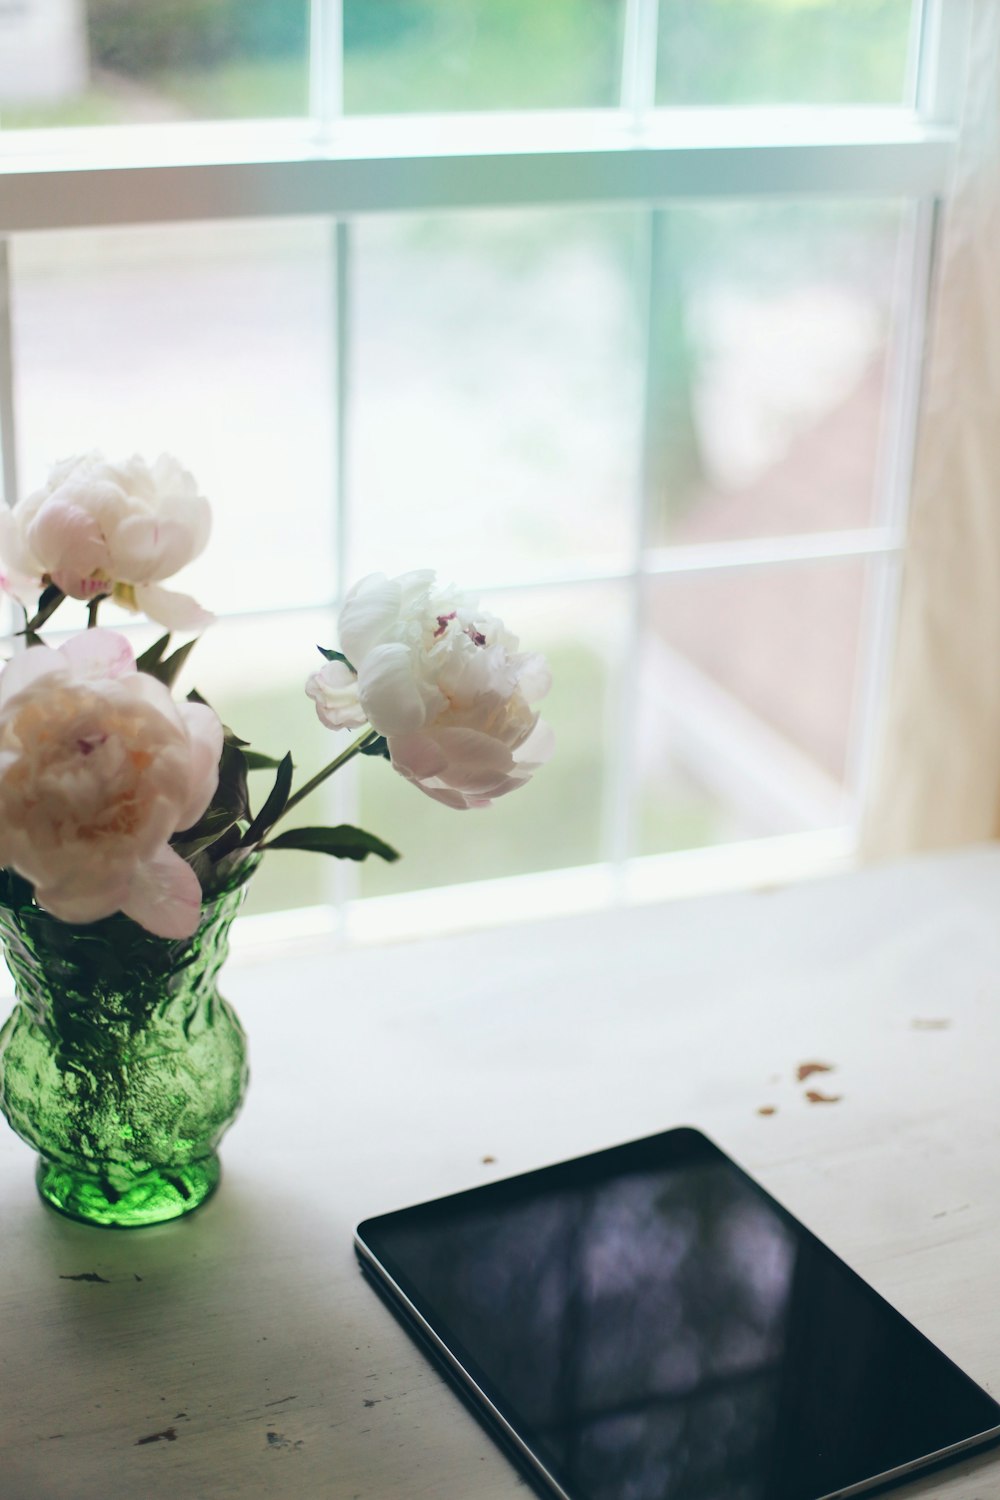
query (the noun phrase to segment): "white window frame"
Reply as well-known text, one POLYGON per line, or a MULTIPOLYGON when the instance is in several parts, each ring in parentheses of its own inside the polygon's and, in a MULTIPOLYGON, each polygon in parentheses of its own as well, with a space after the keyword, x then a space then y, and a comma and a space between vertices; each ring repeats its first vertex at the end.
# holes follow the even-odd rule
MULTIPOLYGON (((469 581, 506 589, 626 581, 632 594, 632 637, 625 662, 635 662, 647 583, 665 575, 850 558, 883 558, 864 627, 870 646, 859 692, 849 780, 860 802, 870 773, 875 709, 884 690, 916 435, 925 329, 941 212, 946 203, 957 139, 970 0, 914 0, 908 104, 875 108, 664 108, 654 106, 657 0, 626 0, 620 104, 618 108, 382 117, 342 114, 342 21, 340 0, 312 0, 309 117, 304 120, 0 131, 0 442, 4 498, 12 504, 18 491, 8 244, 17 233, 204 220, 318 216, 331 222, 338 382, 336 506, 338 539, 346 537, 350 509, 342 456, 351 222, 369 214, 510 207, 627 206, 644 212, 652 235, 658 210, 668 204, 727 198, 898 198, 909 204, 880 458, 881 523, 857 530, 674 547, 649 547, 652 494, 643 477, 634 498, 632 557, 623 571, 549 570, 542 576, 469 581)), ((623 755, 612 768, 605 833, 606 862, 599 867, 490 883, 490 910, 504 916, 786 877, 850 860, 853 841, 842 832, 759 840, 750 845, 639 859, 631 855, 635 784, 623 755)), ((467 910, 482 921, 483 891, 467 902, 453 891, 350 904, 349 919, 356 931, 385 930, 390 907, 403 927, 467 910)), ((625 666, 619 708, 625 722, 636 712, 638 683, 625 666)), ((646 400, 643 442, 648 444, 652 414, 646 400)))

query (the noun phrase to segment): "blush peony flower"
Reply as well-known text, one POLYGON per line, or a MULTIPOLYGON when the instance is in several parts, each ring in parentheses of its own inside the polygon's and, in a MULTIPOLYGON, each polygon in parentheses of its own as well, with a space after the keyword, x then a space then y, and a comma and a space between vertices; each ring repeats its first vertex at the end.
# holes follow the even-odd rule
POLYGON ((319 718, 330 728, 353 727, 366 720, 386 741, 394 768, 432 798, 458 809, 483 806, 524 784, 553 751, 553 736, 532 705, 548 691, 551 677, 543 657, 519 652, 517 640, 496 617, 479 609, 474 599, 453 589, 437 589, 433 572, 420 570, 392 579, 376 573, 364 579, 348 594, 339 618, 340 644, 350 666, 332 661, 310 678, 306 691, 315 699, 319 718))
POLYGON ((187 595, 165 589, 160 584, 201 553, 209 537, 211 519, 208 501, 198 494, 194 479, 174 458, 162 454, 150 468, 138 455, 119 463, 108 462, 100 453, 89 453, 55 465, 46 484, 10 512, 0 507, 0 582, 23 602, 50 581, 73 598, 88 600, 107 592, 126 608, 142 610, 152 620, 172 630, 196 630, 211 622, 212 616, 187 595))
POLYGON ((130 643, 116 632, 94 629, 70 639, 56 651, 34 646, 11 659, 0 675, 0 865, 11 867, 34 885, 36 901, 56 917, 69 923, 90 923, 120 910, 159 937, 182 938, 192 935, 199 917, 202 890, 193 869, 169 847, 170 836, 197 823, 215 793, 224 730, 214 712, 203 704, 175 703, 165 685, 137 669, 130 643))

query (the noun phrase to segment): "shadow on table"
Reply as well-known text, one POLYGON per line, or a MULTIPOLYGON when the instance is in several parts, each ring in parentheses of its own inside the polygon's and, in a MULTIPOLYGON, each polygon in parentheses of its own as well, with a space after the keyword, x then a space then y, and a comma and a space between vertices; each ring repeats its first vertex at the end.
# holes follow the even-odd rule
POLYGON ((251 1182, 235 1171, 210 1202, 187 1219, 149 1229, 120 1231, 89 1228, 33 1204, 15 1223, 19 1288, 7 1284, 2 1352, 6 1410, 0 1430, 0 1471, 20 1500, 86 1500, 101 1493, 96 1478, 114 1464, 127 1493, 159 1494, 173 1471, 173 1493, 185 1493, 185 1475, 198 1476, 225 1454, 234 1482, 269 1453, 321 1445, 329 1452, 356 1442, 342 1420, 370 1395, 373 1373, 367 1298, 353 1259, 350 1224, 325 1207, 272 1189, 262 1203, 259 1172, 251 1182), (144 1475, 157 1470, 157 1485, 143 1491, 144 1475))

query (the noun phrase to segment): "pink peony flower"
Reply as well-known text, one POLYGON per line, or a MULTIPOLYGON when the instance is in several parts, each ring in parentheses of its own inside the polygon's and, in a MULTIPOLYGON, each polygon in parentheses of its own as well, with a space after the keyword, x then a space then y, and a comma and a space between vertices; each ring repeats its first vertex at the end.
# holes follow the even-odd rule
POLYGON ((19 653, 0 672, 0 865, 11 867, 34 885, 36 901, 62 921, 87 924, 120 910, 153 933, 170 939, 191 936, 199 919, 201 888, 193 869, 169 847, 170 836, 197 823, 214 795, 223 740, 223 728, 214 712, 203 704, 175 703, 165 685, 137 670, 130 642, 116 632, 88 630, 55 650, 37 646, 19 653))

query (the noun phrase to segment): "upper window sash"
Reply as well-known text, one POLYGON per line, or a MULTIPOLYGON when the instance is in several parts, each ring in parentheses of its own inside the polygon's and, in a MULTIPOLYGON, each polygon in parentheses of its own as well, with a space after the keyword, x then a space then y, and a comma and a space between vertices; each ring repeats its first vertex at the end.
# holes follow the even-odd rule
POLYGON ((938 197, 946 191, 954 146, 955 128, 903 108, 725 108, 652 109, 639 122, 620 111, 556 111, 404 117, 343 117, 321 138, 310 121, 161 125, 11 132, 0 140, 0 234, 34 230, 240 217, 323 214, 341 216, 374 212, 569 204, 618 205, 728 196, 807 195, 938 197))

